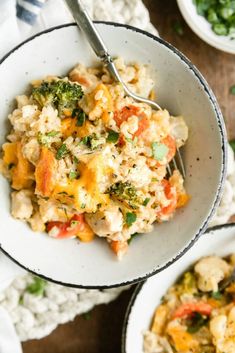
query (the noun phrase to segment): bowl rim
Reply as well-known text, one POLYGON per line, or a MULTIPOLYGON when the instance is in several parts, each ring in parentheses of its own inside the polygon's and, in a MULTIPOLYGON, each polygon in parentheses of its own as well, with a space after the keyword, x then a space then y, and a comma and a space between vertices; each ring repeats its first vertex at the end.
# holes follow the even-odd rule
MULTIPOLYGON (((136 300, 142 289, 144 285, 147 281, 147 279, 143 281, 139 283, 138 283, 129 301, 124 318, 122 329, 121 340, 121 353, 127 353, 126 348, 127 334, 127 330, 130 320, 130 318, 131 312, 136 300)), ((215 231, 230 228, 234 228, 235 230, 235 222, 231 223, 228 223, 214 226, 207 229, 203 235, 207 236, 207 234, 211 234, 210 233, 215 231)))
MULTIPOLYGON (((30 273, 42 278, 47 281, 53 282, 60 285, 76 288, 97 289, 102 289, 115 288, 140 282, 164 270, 176 261, 188 251, 194 244, 198 240, 200 236, 206 229, 209 221, 215 212, 216 207, 219 203, 222 196, 222 192, 225 181, 227 165, 227 136, 223 117, 215 96, 204 77, 188 58, 172 45, 166 41, 148 32, 130 25, 113 22, 103 21, 93 21, 97 24, 103 24, 108 26, 126 28, 126 29, 148 37, 166 47, 178 57, 193 73, 199 81, 207 96, 213 108, 217 122, 221 140, 222 160, 222 166, 220 174, 220 179, 218 184, 218 188, 215 195, 215 199, 212 205, 208 215, 201 226, 188 243, 177 255, 171 258, 164 264, 158 268, 154 268, 147 273, 138 277, 137 276, 127 281, 122 281, 108 285, 86 285, 63 282, 49 277, 45 274, 38 273, 37 271, 24 265, 17 260, 2 247, 0 243, 0 250, 15 263, 30 273)), ((0 59, 0 65, 11 55, 17 50, 33 40, 39 36, 68 27, 77 27, 76 23, 72 22, 49 28, 30 37, 15 47, 0 59)))
MULTIPOLYGON (((190 21, 191 17, 192 19, 193 17, 189 11, 187 11, 187 7, 183 1, 181 0, 177 0, 177 3, 180 11, 185 21, 194 33, 202 40, 206 43, 215 48, 218 50, 231 54, 235 54, 235 48, 233 49, 226 43, 221 43, 223 42, 219 40, 221 38, 217 34, 218 40, 212 38, 207 34, 208 32, 201 30, 200 26, 199 26, 195 23, 190 21)), ((211 34, 213 32, 211 28, 210 30, 211 34)), ((197 14, 197 18, 201 15, 197 14)))

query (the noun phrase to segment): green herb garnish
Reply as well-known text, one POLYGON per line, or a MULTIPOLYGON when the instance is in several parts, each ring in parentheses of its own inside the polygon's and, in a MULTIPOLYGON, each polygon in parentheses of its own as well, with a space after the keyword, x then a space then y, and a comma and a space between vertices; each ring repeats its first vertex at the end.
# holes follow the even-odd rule
POLYGON ((116 132, 112 130, 111 129, 108 133, 108 136, 106 140, 107 142, 116 143, 119 139, 119 133, 116 132))
POLYGON ((59 132, 57 131, 51 131, 45 135, 49 136, 47 137, 53 137, 57 135, 58 135, 59 132))
POLYGON ((152 144, 152 148, 153 158, 157 160, 157 161, 161 161, 167 156, 169 149, 166 145, 158 142, 153 142, 152 144))
POLYGON ((230 93, 233 95, 235 95, 235 85, 232 85, 230 88, 230 93))
POLYGON ((208 317, 206 317, 197 312, 195 312, 191 318, 186 321, 186 325, 188 326, 187 331, 187 332, 192 333, 196 333, 200 328, 208 323, 208 317))
POLYGON ((222 297, 222 293, 219 291, 215 291, 217 292, 212 292, 211 294, 212 298, 217 299, 215 300, 220 300, 222 297))
POLYGON ((66 144, 62 144, 58 150, 56 154, 56 159, 60 160, 61 159, 66 155, 67 155, 69 151, 68 150, 66 144))
POLYGON ((172 23, 172 28, 176 34, 180 35, 181 37, 184 33, 184 32, 182 24, 179 20, 177 20, 172 23))
POLYGON ((31 294, 36 295, 43 295, 46 287, 47 283, 46 281, 40 278, 35 276, 33 279, 33 282, 26 287, 26 291, 31 294))
POLYGON ((84 203, 81 204, 81 209, 84 209, 86 206, 86 204, 84 203))
POLYGON ((128 212, 127 211, 125 220, 128 227, 129 227, 136 221, 137 217, 135 213, 132 213, 128 212))
POLYGON ((69 175, 69 179, 72 180, 76 179, 80 176, 79 172, 75 171, 70 171, 69 175))
POLYGON ((76 126, 83 126, 83 125, 85 121, 88 117, 82 109, 76 108, 78 109, 74 109, 72 113, 72 117, 77 119, 76 126))

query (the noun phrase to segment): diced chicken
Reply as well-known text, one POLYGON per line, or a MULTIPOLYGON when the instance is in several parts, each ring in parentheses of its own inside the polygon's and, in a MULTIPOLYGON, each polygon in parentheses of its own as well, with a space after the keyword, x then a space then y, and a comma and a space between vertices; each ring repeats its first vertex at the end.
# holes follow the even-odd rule
POLYGON ((26 220, 30 218, 32 214, 33 210, 32 200, 31 202, 32 192, 29 190, 23 190, 16 192, 12 192, 11 197, 12 195, 12 208, 11 212, 13 217, 19 219, 26 220))
POLYGON ((123 216, 118 207, 119 206, 110 206, 104 211, 99 211, 94 214, 87 214, 86 216, 86 220, 94 232, 96 234, 101 237, 105 237, 121 231, 123 226, 123 216))
POLYGON ((235 341, 234 337, 235 327, 235 307, 233 307, 230 311, 228 315, 229 316, 223 315, 219 315, 214 317, 210 322, 210 331, 213 337, 213 342, 217 349, 216 352, 219 353, 234 353, 235 351, 235 341))
POLYGON ((39 212, 35 212, 37 213, 34 213, 32 217, 29 219, 28 220, 29 224, 30 224, 33 231, 37 232, 41 232, 45 231, 45 225, 39 212))
POLYGON ((211 291, 218 291, 218 286, 219 282, 225 278, 229 273, 230 268, 228 264, 222 259, 220 257, 214 256, 210 256, 204 258, 198 262, 195 266, 195 271, 198 276, 198 285, 199 289, 206 292, 211 291))

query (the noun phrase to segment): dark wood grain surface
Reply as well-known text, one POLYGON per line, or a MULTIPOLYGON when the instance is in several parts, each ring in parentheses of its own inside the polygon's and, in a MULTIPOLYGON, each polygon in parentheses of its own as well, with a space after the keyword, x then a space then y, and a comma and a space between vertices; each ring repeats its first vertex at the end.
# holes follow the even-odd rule
MULTIPOLYGON (((235 56, 221 52, 211 47, 198 38, 190 29, 182 19, 175 0, 144 0, 145 3, 150 11, 152 23, 156 26, 159 31, 161 37, 165 39, 171 43, 186 55, 199 69, 211 86, 218 100, 225 118, 228 134, 230 138, 235 138, 235 96, 232 96, 229 92, 230 87, 235 84, 235 56), (180 23, 184 33, 180 36, 174 29, 176 23, 180 23)), ((79 316, 72 322, 60 326, 50 335, 44 339, 29 341, 23 344, 24 353, 121 353, 121 336, 122 326, 126 309, 134 287, 125 292, 114 302, 108 305, 101 305, 92 310, 89 320, 83 316, 79 316)))

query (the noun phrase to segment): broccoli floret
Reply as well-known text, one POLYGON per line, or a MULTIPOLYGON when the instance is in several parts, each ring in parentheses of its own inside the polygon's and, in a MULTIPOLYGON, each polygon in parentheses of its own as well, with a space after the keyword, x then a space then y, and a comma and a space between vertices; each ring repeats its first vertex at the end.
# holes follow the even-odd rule
POLYGON ((128 206, 132 208, 133 209, 137 209, 143 202, 143 200, 139 196, 137 192, 137 189, 129 182, 118 182, 114 184, 107 190, 109 194, 117 199, 122 202, 126 202, 128 206))
POLYGON ((49 82, 44 81, 40 86, 33 88, 32 93, 32 98, 39 106, 41 108, 46 105, 52 104, 58 111, 59 115, 63 115, 65 109, 70 111, 71 115, 73 110, 73 109, 77 108, 77 102, 81 99, 83 95, 83 91, 81 86, 77 84, 74 84, 68 81, 59 80, 55 81, 49 82))

